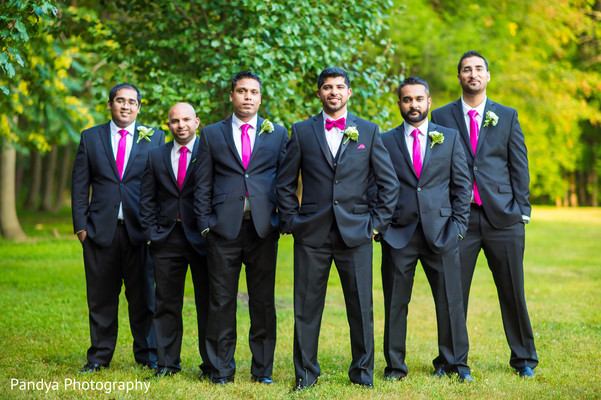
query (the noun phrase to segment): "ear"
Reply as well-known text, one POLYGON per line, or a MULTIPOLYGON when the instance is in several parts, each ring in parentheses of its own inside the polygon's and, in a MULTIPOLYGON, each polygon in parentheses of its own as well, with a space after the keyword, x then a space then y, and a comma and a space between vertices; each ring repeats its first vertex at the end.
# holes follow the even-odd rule
POLYGON ((230 92, 229 99, 230 102, 234 101, 233 100, 233 92, 230 92))

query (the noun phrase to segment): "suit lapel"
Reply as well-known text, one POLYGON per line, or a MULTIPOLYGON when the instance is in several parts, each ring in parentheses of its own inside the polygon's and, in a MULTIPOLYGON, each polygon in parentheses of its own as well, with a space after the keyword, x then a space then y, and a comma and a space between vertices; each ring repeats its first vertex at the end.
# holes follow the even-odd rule
POLYGON ((175 186, 177 189, 177 179, 174 172, 171 160, 171 153, 174 146, 174 141, 169 141, 163 148, 162 154, 167 174, 170 178, 170 180, 175 186))
POLYGON ((486 118, 486 114, 490 111, 495 112, 495 103, 487 99, 485 105, 484 114, 482 117, 482 122, 479 134, 478 139, 476 150, 476 154, 479 152, 484 142, 488 132, 490 126, 484 126, 486 118))
POLYGON ((329 164, 333 169, 333 159, 328 145, 325 137, 323 117, 323 113, 319 113, 318 115, 314 116, 312 124, 315 136, 324 156, 329 164))
MULTIPOLYGON (((347 117, 345 125, 345 129, 349 127, 354 126, 356 127, 356 117, 350 113, 347 113, 347 117)), ((342 155, 348 146, 351 139, 347 140, 345 139, 347 139, 344 134, 343 137, 341 145, 339 152, 339 160, 342 155)))
POLYGON ((106 155, 110 165, 117 179, 119 179, 119 175, 118 170, 116 164, 116 159, 113 150, 111 141, 110 122, 103 125, 100 130, 100 135, 101 141, 105 150, 106 155))
POLYGON ((405 138, 405 122, 397 128, 394 134, 394 137, 407 163, 408 167, 415 177, 417 178, 410 154, 408 150, 405 138))
MULTIPOLYGON (((452 114, 456 121, 456 125, 459 127, 460 135, 465 143, 467 149, 472 149, 470 138, 469 129, 466 125, 465 118, 463 112, 463 108, 461 98, 453 104, 452 114)), ((468 157, 471 157, 473 160, 474 155, 473 151, 468 151, 468 157)))
POLYGON ((124 180, 129 170, 131 170, 133 164, 133 160, 134 160, 138 152, 140 147, 140 143, 138 143, 138 141, 139 133, 137 128, 141 125, 136 122, 133 135, 132 147, 130 153, 127 164, 124 171, 123 172, 122 180, 124 180))
POLYGON ((230 149, 234 157, 242 168, 244 168, 242 162, 240 155, 237 150, 233 139, 232 119, 231 115, 228 119, 223 120, 221 128, 224 138, 230 149))
MULTIPOLYGON (((197 157, 198 153, 199 143, 198 137, 196 137, 193 149, 190 155, 190 159, 182 187, 182 190, 190 180, 191 179, 193 179, 189 177, 193 176, 193 172, 196 167, 197 163, 197 157)), ((176 184, 177 186, 177 181, 176 184)))
POLYGON ((250 167, 257 151, 263 142, 264 138, 264 133, 261 135, 259 135, 260 129, 261 131, 261 126, 264 120, 263 118, 259 117, 257 119, 257 125, 255 135, 255 140, 254 145, 252 149, 251 156, 248 166, 250 167))
POLYGON ((421 174, 423 177, 423 174, 431 157, 432 152, 433 148, 431 146, 431 141, 430 132, 435 131, 436 131, 436 125, 434 125, 430 120, 428 123, 428 131, 425 136, 426 136, 426 144, 424 160, 422 166, 422 170, 421 174))

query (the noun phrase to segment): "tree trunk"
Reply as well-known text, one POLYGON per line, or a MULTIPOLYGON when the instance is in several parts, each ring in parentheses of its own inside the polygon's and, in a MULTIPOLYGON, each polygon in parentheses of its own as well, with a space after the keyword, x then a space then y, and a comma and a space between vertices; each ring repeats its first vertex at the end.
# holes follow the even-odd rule
POLYGON ((569 206, 572 207, 578 207, 578 203, 577 184, 576 174, 577 173, 573 172, 569 174, 569 206))
POLYGON ((599 205, 598 197, 599 195, 598 182, 598 176, 597 171, 595 167, 595 163, 593 163, 589 174, 589 183, 591 194, 591 206, 596 207, 600 206, 599 205))
POLYGON ((44 157, 44 181, 41 204, 40 205, 40 211, 48 212, 53 210, 53 201, 55 174, 58 152, 58 147, 55 145, 53 145, 50 152, 44 157))
POLYGON ((31 168, 30 173, 30 181, 29 190, 26 201, 24 207, 29 210, 34 210, 36 207, 40 192, 41 182, 42 162, 42 158, 40 152, 36 150, 32 150, 30 154, 30 164, 31 168))
POLYGON ((26 236, 19 223, 16 211, 15 180, 16 151, 12 144, 5 141, 2 144, 0 170, 0 226, 2 235, 5 239, 16 240, 24 240, 26 236))
POLYGON ((70 142, 65 146, 63 148, 63 156, 61 160, 60 173, 58 183, 56 199, 54 204, 53 211, 58 213, 62 208, 65 197, 65 193, 67 186, 70 169, 72 165, 72 143, 70 142))

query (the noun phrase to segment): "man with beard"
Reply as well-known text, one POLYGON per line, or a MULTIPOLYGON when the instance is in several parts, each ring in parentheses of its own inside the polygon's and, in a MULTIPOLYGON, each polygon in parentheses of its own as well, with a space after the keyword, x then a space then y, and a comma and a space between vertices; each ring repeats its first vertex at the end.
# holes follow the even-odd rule
POLYGON ((480 250, 483 249, 497 289, 506 337, 511 350, 510 365, 523 377, 532 377, 538 362, 532 329, 525 300, 523 268, 525 241, 525 226, 530 220, 531 207, 529 201, 529 175, 527 150, 516 110, 499 104, 487 98, 486 89, 490 76, 486 59, 476 51, 468 51, 461 58, 458 65, 458 80, 464 93, 460 99, 432 112, 432 120, 442 125, 456 129, 460 132, 473 182, 473 191, 468 231, 465 239, 460 244, 463 302, 464 311, 467 315, 470 286, 480 250))
POLYGON ((356 117, 347 111, 347 102, 352 93, 347 72, 340 68, 327 68, 318 76, 317 95, 323 104, 323 112, 293 126, 285 157, 278 173, 276 184, 282 232, 294 234, 294 311, 295 315, 294 360, 297 391, 314 385, 321 373, 317 359, 319 333, 330 269, 333 259, 338 270, 345 299, 351 338, 352 359, 348 374, 351 382, 369 388, 373 388, 374 353, 372 279, 372 236, 374 230, 380 231, 387 227, 398 196, 398 185, 388 153, 382 143, 377 124, 356 117), (297 193, 299 173, 302 174, 302 204, 299 208, 297 193))
POLYGON ((464 361, 467 357, 469 344, 462 304, 458 244, 467 230, 471 184, 465 155, 457 131, 430 123, 427 118, 431 102, 428 85, 423 79, 411 77, 403 81, 398 90, 398 105, 405 123, 382 135, 382 140, 391 157, 397 177, 400 182, 399 200, 388 228, 382 235, 382 276, 385 305, 384 353, 386 361, 385 376, 387 380, 401 380, 409 373, 405 362, 406 346, 407 316, 417 261, 421 262, 432 290, 436 310, 439 356, 434 366, 442 365, 441 373, 435 371, 434 375, 456 374, 461 381, 472 381, 469 368, 464 361))

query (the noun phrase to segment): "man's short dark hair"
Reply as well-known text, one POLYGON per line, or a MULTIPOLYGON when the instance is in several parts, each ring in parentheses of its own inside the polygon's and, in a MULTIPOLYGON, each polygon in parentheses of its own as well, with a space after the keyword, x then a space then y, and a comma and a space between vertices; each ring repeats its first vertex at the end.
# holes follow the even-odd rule
POLYGON ((252 79, 256 80, 259 84, 261 91, 262 89, 262 83, 258 75, 250 71, 243 71, 238 73, 232 78, 231 83, 231 89, 233 93, 235 87, 239 80, 246 79, 252 79))
POLYGON ((464 59, 472 57, 478 57, 485 61, 486 70, 488 71, 488 64, 487 60, 477 51, 475 50, 471 50, 464 53, 459 61, 458 66, 458 75, 461 71, 461 66, 464 59))
POLYGON ((139 104, 140 106, 142 98, 141 94, 137 87, 131 84, 127 83, 120 83, 113 87, 109 93, 109 103, 113 103, 113 101, 117 93, 120 89, 132 89, 136 91, 137 95, 138 106, 139 104))
POLYGON ((404 80, 401 83, 398 89, 398 93, 397 94, 400 101, 401 97, 401 91, 402 87, 409 85, 422 85, 425 87, 428 98, 429 96, 429 86, 427 82, 421 78, 417 77, 409 77, 404 80))
POLYGON ((347 87, 350 88, 350 79, 347 73, 344 69, 336 67, 328 67, 321 72, 318 78, 317 83, 317 88, 320 89, 324 83, 327 78, 336 77, 343 77, 347 87))

